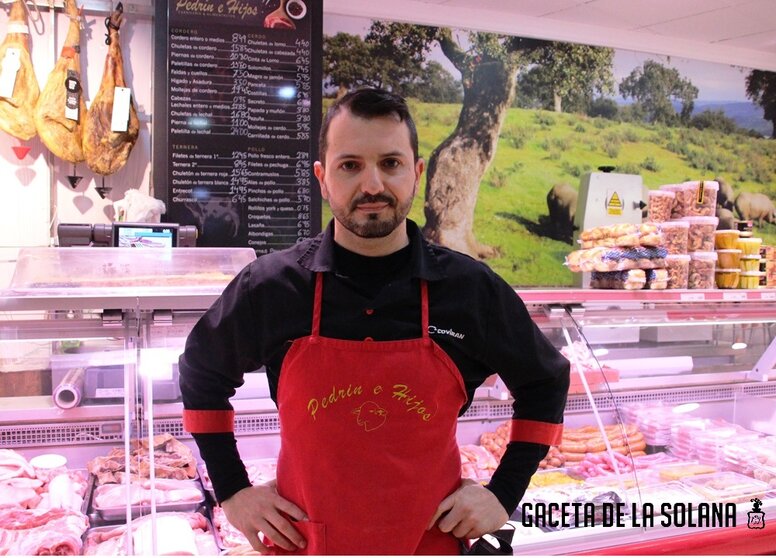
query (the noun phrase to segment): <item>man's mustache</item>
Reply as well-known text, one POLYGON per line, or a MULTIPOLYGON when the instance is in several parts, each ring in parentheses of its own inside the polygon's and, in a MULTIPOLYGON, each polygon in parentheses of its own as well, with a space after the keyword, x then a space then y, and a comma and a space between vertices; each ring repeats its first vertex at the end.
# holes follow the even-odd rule
POLYGON ((391 207, 395 206, 396 200, 391 196, 390 196, 383 193, 379 194, 373 195, 366 194, 354 199, 351 205, 351 210, 355 210, 357 206, 363 204, 386 203, 391 207))

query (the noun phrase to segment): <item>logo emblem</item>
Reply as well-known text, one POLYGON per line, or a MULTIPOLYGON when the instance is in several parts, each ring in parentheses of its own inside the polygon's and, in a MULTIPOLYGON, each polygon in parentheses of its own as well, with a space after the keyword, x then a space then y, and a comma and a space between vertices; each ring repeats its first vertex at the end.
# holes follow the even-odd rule
POLYGON ((750 529, 764 529, 765 525, 765 513, 761 510, 762 502, 760 499, 755 497, 750 500, 753 504, 752 510, 748 512, 748 516, 747 527, 750 529))
POLYGON ((356 421, 358 425, 363 427, 367 433, 381 427, 385 422, 387 418, 387 411, 381 407, 376 403, 372 401, 366 401, 351 412, 357 416, 356 421))

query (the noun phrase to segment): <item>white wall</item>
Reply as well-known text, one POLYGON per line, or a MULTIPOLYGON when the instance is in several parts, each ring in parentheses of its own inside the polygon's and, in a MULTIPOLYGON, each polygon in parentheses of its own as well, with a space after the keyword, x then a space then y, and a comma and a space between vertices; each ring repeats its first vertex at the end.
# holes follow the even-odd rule
MULTIPOLYGON (((149 16, 126 14, 120 33, 124 60, 125 78, 131 89, 141 122, 140 135, 125 167, 105 179, 105 186, 113 189, 103 200, 94 189, 103 179, 89 170, 85 163, 76 164, 75 174, 84 177, 73 191, 66 176, 73 174, 73 165, 55 158, 37 137, 25 142, 0 131, 0 212, 0 247, 47 246, 58 222, 93 223, 108 223, 113 216, 112 201, 120 199, 128 188, 138 188, 145 193, 149 193, 151 165, 152 60, 153 56, 152 21, 149 16), (11 147, 25 145, 31 148, 29 154, 19 161, 11 147)), ((86 94, 87 106, 96 94, 101 81, 106 53, 104 20, 108 12, 87 11, 84 16, 81 44, 82 86, 86 94)), ((33 65, 42 90, 61 48, 70 22, 58 8, 55 13, 42 9, 43 34, 39 34, 31 27, 33 65)), ((0 11, 0 34, 4 39, 9 13, 9 5, 3 5, 0 11)), ((0 262, 0 285, 4 284, 2 267, 8 264, 0 262)))

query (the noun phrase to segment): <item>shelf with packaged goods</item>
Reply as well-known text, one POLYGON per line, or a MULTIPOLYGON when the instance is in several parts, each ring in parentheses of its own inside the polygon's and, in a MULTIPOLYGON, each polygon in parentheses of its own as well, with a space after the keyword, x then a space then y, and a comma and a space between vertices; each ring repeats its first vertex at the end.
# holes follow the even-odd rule
MULTIPOLYGON (((748 303, 763 302, 776 302, 776 289, 764 289, 710 289, 640 290, 575 289, 516 289, 517 293, 526 304, 550 305, 555 304, 615 303, 621 302, 666 303, 666 302, 683 303, 716 302, 744 302, 748 303)), ((776 315, 776 307, 773 314, 776 315)))

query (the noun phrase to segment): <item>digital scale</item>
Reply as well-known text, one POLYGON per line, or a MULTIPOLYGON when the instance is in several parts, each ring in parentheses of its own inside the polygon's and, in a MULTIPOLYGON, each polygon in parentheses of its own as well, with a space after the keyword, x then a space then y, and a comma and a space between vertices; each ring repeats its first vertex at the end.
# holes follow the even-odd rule
POLYGON ((60 247, 82 246, 163 248, 180 247, 196 247, 197 229, 194 225, 181 225, 174 223, 140 223, 115 222, 108 224, 71 224, 67 223, 59 224, 57 228, 57 233, 60 247))

